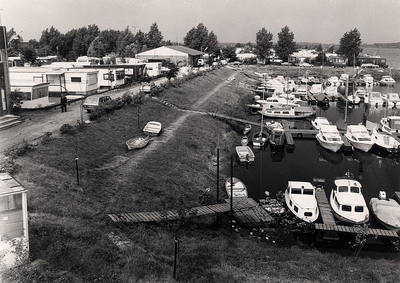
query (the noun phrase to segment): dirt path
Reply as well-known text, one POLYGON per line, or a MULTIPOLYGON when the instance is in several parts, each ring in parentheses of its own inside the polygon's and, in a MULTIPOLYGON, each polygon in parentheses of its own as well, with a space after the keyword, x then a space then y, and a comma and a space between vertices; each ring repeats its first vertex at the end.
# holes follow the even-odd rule
MULTIPOLYGON (((133 166, 139 164, 146 159, 147 155, 154 151, 158 149, 161 144, 166 143, 174 136, 174 134, 179 128, 186 120, 189 116, 194 115, 199 115, 198 113, 185 111, 177 120, 168 127, 162 130, 162 136, 153 138, 153 140, 146 146, 145 150, 141 150, 136 152, 129 160, 125 157, 121 156, 117 156, 109 163, 97 169, 98 170, 105 170, 120 166, 122 164, 126 163, 127 166, 133 166)), ((195 110, 203 104, 212 96, 222 87, 231 82, 229 80, 223 82, 219 84, 211 91, 202 97, 200 100, 193 104, 192 109, 195 110)), ((236 73, 230 78, 233 79, 236 73)))

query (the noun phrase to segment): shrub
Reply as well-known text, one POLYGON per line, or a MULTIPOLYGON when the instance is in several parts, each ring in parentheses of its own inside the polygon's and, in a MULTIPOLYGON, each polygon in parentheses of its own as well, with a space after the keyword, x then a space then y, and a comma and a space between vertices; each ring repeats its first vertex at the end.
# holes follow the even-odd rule
POLYGON ((24 154, 29 150, 31 149, 31 145, 25 140, 24 140, 20 143, 18 143, 8 148, 4 151, 4 155, 7 157, 14 158, 16 158, 23 155, 24 154))
POLYGON ((68 124, 65 124, 60 128, 61 134, 73 134, 74 132, 74 130, 72 126, 68 124))
POLYGON ((123 94, 122 99, 123 103, 129 105, 133 103, 133 99, 132 95, 128 92, 127 92, 123 94))
POLYGON ((16 168, 15 169, 15 164, 12 158, 5 158, 4 161, 0 162, 0 173, 10 173, 10 174, 14 173, 16 168))

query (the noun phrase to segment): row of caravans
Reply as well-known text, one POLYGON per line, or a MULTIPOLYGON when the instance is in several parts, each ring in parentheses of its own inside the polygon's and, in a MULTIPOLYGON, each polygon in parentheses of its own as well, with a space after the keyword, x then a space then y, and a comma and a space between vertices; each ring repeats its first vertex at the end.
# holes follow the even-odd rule
POLYGON ((13 67, 9 68, 11 92, 17 92, 22 95, 21 108, 39 108, 51 105, 57 102, 63 92, 72 97, 77 96, 88 96, 96 93, 101 89, 110 89, 117 88, 126 83, 126 76, 133 80, 137 80, 144 74, 145 68, 145 64, 135 64, 127 65, 123 67, 114 65, 113 67, 103 65, 93 66, 94 65, 82 66, 76 66, 74 62, 58 62, 42 67, 13 67))

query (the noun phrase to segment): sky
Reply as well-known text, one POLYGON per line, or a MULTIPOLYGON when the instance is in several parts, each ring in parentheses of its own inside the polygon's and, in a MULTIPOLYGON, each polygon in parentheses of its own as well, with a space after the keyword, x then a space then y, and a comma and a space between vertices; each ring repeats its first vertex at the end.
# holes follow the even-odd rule
POLYGON ((43 31, 52 26, 62 33, 75 29, 95 24, 102 30, 112 29, 123 31, 128 25, 133 33, 140 30, 147 34, 153 22, 157 24, 165 40, 177 41, 181 43, 189 30, 201 23, 207 28, 208 32, 213 31, 220 43, 240 43, 255 42, 257 32, 263 28, 272 33, 274 42, 278 41, 278 34, 286 25, 293 34, 295 42, 333 43, 338 44, 345 33, 357 28, 361 35, 362 43, 385 43, 400 42, 400 0, 0 0, 0 15, 1 25, 6 26, 7 30, 12 28, 26 41, 33 39, 39 40, 43 31))

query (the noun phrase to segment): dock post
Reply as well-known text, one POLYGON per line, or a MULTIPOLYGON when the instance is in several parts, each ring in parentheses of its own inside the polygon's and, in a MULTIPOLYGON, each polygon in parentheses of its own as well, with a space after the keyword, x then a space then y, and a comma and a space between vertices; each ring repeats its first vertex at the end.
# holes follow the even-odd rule
POLYGON ((232 230, 233 226, 233 155, 231 155, 231 178, 230 199, 230 213, 231 221, 231 225, 230 229, 232 230))

